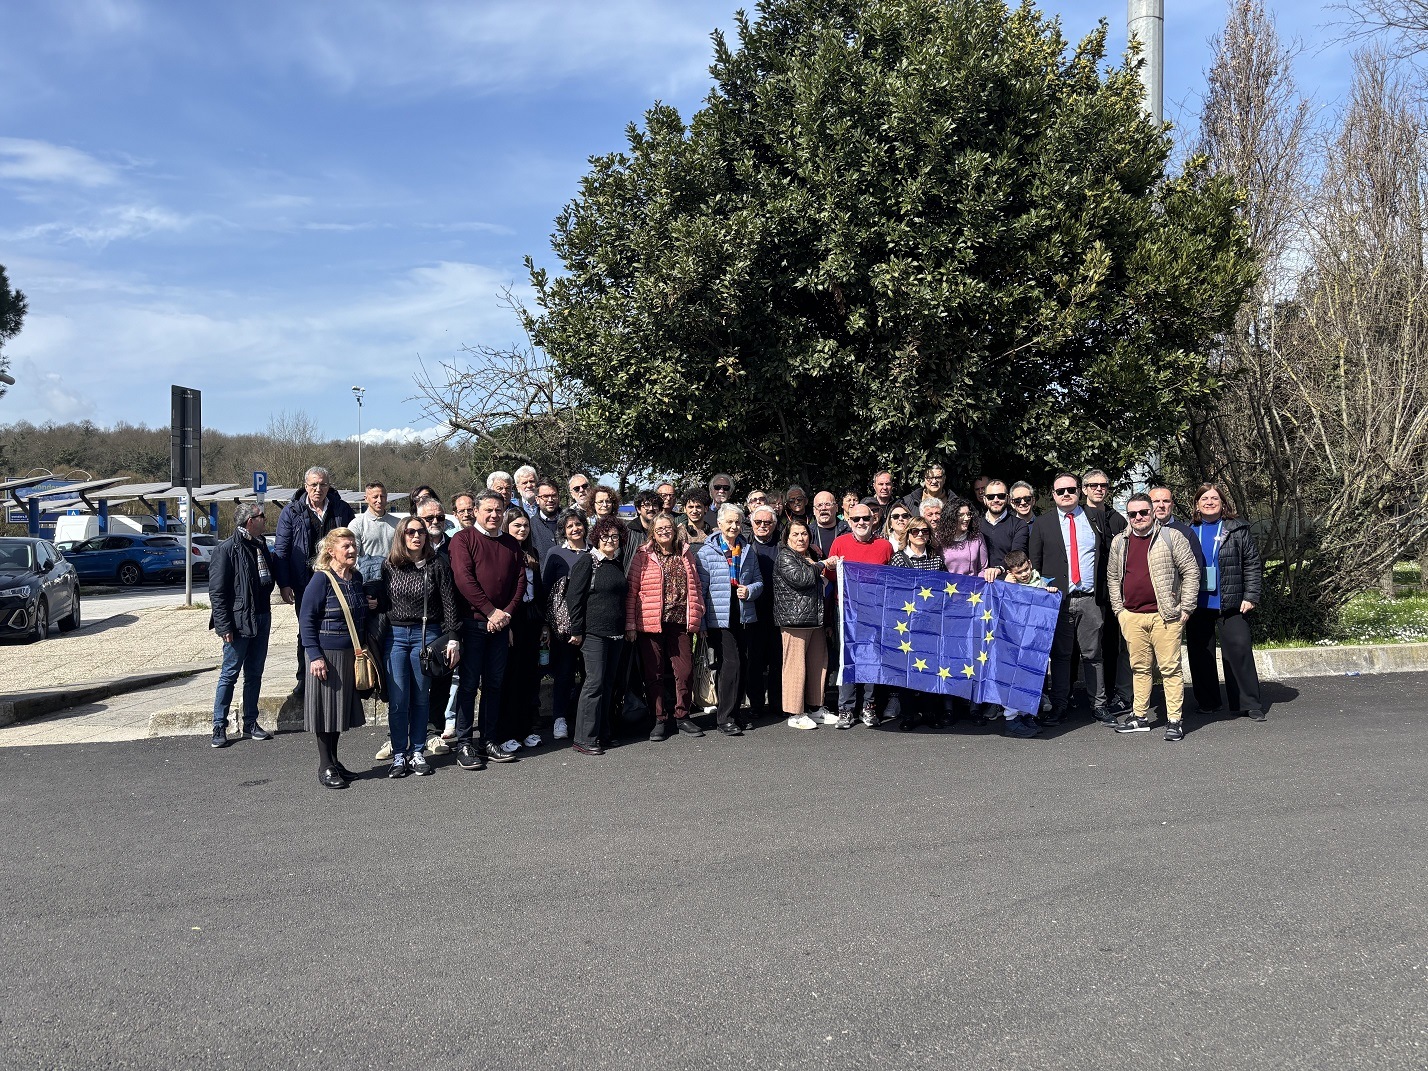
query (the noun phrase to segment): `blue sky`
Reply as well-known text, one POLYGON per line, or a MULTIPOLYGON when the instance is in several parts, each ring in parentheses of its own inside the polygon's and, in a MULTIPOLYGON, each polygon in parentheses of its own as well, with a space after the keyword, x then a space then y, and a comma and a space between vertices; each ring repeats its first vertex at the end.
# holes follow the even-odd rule
MULTIPOLYGON (((659 98, 690 114, 708 90, 709 32, 732 26, 732 0, 430 0, 198 4, 136 0, 0 0, 0 261, 31 302, 26 328, 7 348, 17 383, 0 402, 0 423, 79 420, 167 425, 171 382, 203 389, 205 426, 232 432, 259 430, 278 411, 305 410, 327 437, 352 435, 357 421, 350 385, 368 388, 362 424, 374 434, 425 428, 411 380, 419 362, 452 358, 464 345, 509 343, 516 325, 499 300, 503 286, 525 287, 522 256, 558 268, 548 244, 553 219, 574 193, 588 156, 622 148, 625 126, 659 98)), ((1225 13, 1221 0, 1167 0, 1166 118, 1194 127, 1209 47, 1225 13)), ((1328 11, 1316 4, 1270 0, 1284 34, 1305 40, 1299 84, 1328 115, 1346 88, 1350 60, 1328 11)), ((1108 18, 1116 56, 1124 46, 1125 1, 1043 3, 1074 39, 1108 18)))

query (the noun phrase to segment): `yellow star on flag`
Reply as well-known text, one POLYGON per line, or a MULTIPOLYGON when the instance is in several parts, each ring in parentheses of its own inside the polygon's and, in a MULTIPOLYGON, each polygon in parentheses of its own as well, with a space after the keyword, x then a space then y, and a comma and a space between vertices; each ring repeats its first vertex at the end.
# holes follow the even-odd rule
POLYGON ((927 668, 927 663, 925 659, 920 658, 914 661, 914 669, 921 671, 925 671, 927 668))
POLYGON ((973 605, 979 604, 983 601, 980 593, 975 592, 968 596, 969 603, 973 605))
POLYGON ((896 624, 895 628, 898 633, 905 634, 908 632, 908 626, 907 622, 898 621, 896 624))
POLYGON ((903 604, 903 611, 909 613, 914 612, 916 608, 914 603, 908 602, 903 604))
POLYGON ((920 588, 920 597, 924 599, 931 598, 933 593, 930 588, 926 587, 920 588))
POLYGON ((908 641, 905 640, 899 645, 899 649, 904 653, 911 653, 912 649, 912 644, 908 641))
POLYGON ((965 677, 970 678, 975 677, 975 669, 969 664, 964 666, 962 672, 965 677))
POLYGON ((945 587, 945 593, 948 595, 955 595, 960 593, 956 584, 948 582, 945 587))
POLYGON ((947 679, 950 678, 951 674, 950 670, 946 667, 941 667, 938 672, 938 676, 943 679, 947 679))
POLYGON ((978 662, 984 665, 988 658, 986 651, 983 651, 978 654, 977 658, 978 662))
POLYGON ((988 631, 984 638, 984 643, 990 643, 994 641, 994 634, 992 631, 988 631))
POLYGON ((988 610, 983 612, 982 619, 984 622, 988 622, 992 620, 993 615, 991 611, 988 610))

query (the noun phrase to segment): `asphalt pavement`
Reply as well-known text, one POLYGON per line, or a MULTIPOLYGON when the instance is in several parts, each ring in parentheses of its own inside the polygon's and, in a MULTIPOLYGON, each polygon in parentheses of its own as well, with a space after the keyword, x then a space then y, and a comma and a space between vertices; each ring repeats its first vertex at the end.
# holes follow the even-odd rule
MULTIPOLYGON (((313 740, 301 733, 214 750, 192 737, 0 750, 0 808, 7 817, 0 855, 0 1064, 5 1068, 1086 1068, 1422 1068, 1428 1065, 1428 936, 1425 674, 1274 684, 1269 721, 1195 720, 1180 744, 1077 722, 1050 738, 1016 741, 968 727, 940 733, 764 727, 747 736, 628 743, 597 759, 555 750, 473 774, 443 764, 430 779, 363 777, 342 793, 319 788, 313 740)), ((366 769, 381 737, 374 726, 344 735, 340 754, 352 770, 366 769)))

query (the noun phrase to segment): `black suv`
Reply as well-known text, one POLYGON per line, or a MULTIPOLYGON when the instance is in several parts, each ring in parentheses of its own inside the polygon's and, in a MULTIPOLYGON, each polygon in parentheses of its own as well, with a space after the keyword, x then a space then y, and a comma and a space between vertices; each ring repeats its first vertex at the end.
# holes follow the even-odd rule
POLYGON ((37 538, 0 537, 0 635, 20 635, 36 642, 48 636, 51 621, 57 621, 62 632, 71 631, 80 626, 81 614, 78 577, 74 568, 51 542, 37 538))

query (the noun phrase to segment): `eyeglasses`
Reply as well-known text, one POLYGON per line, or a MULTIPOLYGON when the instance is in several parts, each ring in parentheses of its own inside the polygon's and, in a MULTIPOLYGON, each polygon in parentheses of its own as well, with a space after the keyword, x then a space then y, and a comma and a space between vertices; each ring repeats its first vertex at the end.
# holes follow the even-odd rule
POLYGON ((601 537, 599 541, 601 543, 619 543, 619 538, 618 534, 612 533, 608 533, 601 537))
POLYGON ((987 501, 1001 501, 1006 500, 1008 496, 1006 494, 990 493, 983 495, 987 501))
POLYGON ((1149 509, 1142 509, 1140 510, 1127 510, 1127 516, 1132 519, 1136 519, 1146 517, 1150 515, 1152 511, 1149 509))
POLYGON ((1021 497, 1013 498, 1010 500, 1013 505, 1021 506, 1030 504, 1035 500, 1029 496, 1023 496, 1021 497))
POLYGON ((1074 485, 1069 487, 1057 488, 1052 492, 1058 496, 1069 495, 1073 495, 1077 493, 1077 489, 1074 485))
POLYGON ((1109 482, 1088 482, 1083 485, 1085 489, 1109 489, 1109 482))

